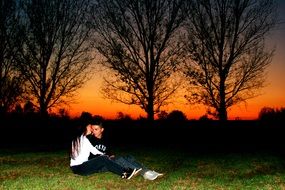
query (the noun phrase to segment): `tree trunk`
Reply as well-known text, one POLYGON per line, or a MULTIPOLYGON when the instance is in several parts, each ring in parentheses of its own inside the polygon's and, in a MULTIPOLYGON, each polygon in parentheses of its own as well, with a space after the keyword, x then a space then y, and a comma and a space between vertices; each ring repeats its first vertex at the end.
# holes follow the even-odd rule
POLYGON ((154 120, 154 114, 153 103, 153 99, 154 98, 150 97, 148 102, 147 111, 146 109, 147 113, 147 120, 151 122, 155 121, 154 120))
POLYGON ((224 105, 222 104, 224 103, 221 103, 218 115, 220 121, 227 121, 228 117, 227 119, 227 111, 224 105))
POLYGON ((225 94, 225 80, 223 79, 221 79, 220 86, 220 103, 218 111, 218 117, 220 121, 227 121, 228 118, 227 117, 226 103, 225 100, 226 99, 225 94))
POLYGON ((40 115, 43 119, 44 118, 48 117, 48 113, 46 104, 41 102, 40 107, 40 115))

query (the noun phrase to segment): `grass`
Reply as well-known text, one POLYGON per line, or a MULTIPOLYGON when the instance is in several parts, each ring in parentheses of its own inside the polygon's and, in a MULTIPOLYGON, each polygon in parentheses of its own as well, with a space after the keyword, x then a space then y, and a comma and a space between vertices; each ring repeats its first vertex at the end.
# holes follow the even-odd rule
POLYGON ((66 151, 48 152, 18 152, 10 150, 0 150, 0 190, 15 189, 39 190, 43 189, 58 190, 65 190, 124 189, 147 189, 160 190, 171 189, 175 190, 192 189, 204 190, 219 189, 240 189, 245 190, 266 189, 285 189, 285 175, 284 158, 278 156, 271 153, 199 153, 188 152, 172 149, 166 149, 162 148, 158 149, 151 148, 135 149, 131 149, 126 150, 122 149, 118 149, 119 154, 131 154, 146 166, 157 171, 165 173, 164 176, 154 181, 148 181, 139 176, 135 177, 130 180, 123 180, 118 176, 109 172, 105 173, 96 174, 89 176, 82 176, 74 175, 69 168, 69 159, 66 151))

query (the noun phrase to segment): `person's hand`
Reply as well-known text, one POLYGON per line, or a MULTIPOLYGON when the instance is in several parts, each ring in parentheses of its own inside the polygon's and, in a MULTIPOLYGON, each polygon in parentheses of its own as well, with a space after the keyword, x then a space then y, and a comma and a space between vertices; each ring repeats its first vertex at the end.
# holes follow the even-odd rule
POLYGON ((115 155, 111 155, 110 154, 109 159, 114 159, 115 157, 115 155))

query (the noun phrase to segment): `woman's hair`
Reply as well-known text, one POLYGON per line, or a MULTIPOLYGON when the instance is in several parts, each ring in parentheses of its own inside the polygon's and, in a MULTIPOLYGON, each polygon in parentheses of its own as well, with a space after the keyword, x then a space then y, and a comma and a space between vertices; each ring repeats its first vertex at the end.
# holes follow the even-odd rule
POLYGON ((77 157, 80 151, 80 139, 81 135, 85 134, 86 133, 86 129, 88 125, 84 125, 86 126, 81 126, 77 128, 76 129, 75 134, 72 140, 71 148, 70 153, 70 157, 74 159, 75 158, 77 157))
POLYGON ((80 137, 78 138, 73 140, 72 143, 70 154, 70 156, 73 160, 74 159, 79 155, 80 149, 80 137))

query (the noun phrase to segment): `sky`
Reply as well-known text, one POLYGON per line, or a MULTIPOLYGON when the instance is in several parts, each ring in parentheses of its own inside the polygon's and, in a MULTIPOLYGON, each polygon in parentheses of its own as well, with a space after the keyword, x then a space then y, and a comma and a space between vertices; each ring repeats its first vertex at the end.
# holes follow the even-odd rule
MULTIPOLYGON (((279 16, 283 23, 269 35, 267 39, 268 47, 275 47, 276 51, 272 61, 267 70, 267 86, 261 90, 261 95, 255 98, 246 101, 246 103, 242 103, 229 108, 228 114, 229 119, 237 119, 237 118, 245 120, 252 119, 257 119, 260 111, 263 107, 280 108, 285 106, 285 0, 279 0, 278 2, 279 16)), ((119 111, 130 116, 135 119, 139 117, 146 117, 145 112, 140 107, 127 105, 120 103, 116 103, 104 98, 100 92, 102 81, 104 74, 103 72, 98 72, 94 74, 93 78, 84 85, 84 87, 78 90, 78 95, 75 103, 70 105, 67 109, 70 116, 79 116, 83 111, 88 112, 94 115, 99 115, 105 118, 112 119, 117 117, 119 111)), ((188 119, 197 119, 205 114, 206 108, 198 105, 189 105, 182 97, 175 100, 174 104, 161 108, 169 113, 174 110, 180 110, 186 115, 188 119)))

